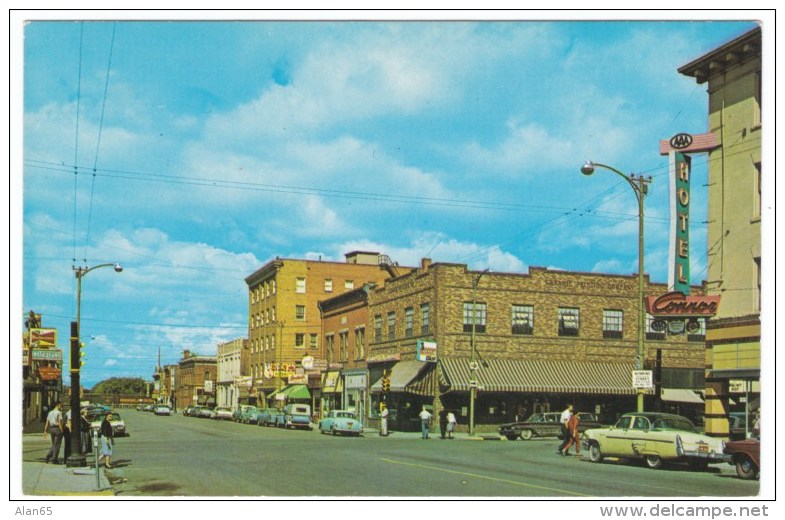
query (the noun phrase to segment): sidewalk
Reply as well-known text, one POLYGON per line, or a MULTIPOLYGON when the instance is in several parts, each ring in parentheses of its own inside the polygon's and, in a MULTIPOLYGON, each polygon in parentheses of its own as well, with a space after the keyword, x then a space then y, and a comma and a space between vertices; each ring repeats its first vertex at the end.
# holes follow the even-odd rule
POLYGON ((40 460, 22 460, 22 490, 24 495, 37 496, 114 496, 115 492, 105 474, 104 467, 100 468, 98 479, 96 479, 95 458, 89 454, 87 460, 88 467, 70 468, 63 464, 58 465, 45 463, 43 459, 49 442, 44 440, 43 436, 27 434, 23 437, 23 442, 28 448, 39 440, 42 447, 40 460))

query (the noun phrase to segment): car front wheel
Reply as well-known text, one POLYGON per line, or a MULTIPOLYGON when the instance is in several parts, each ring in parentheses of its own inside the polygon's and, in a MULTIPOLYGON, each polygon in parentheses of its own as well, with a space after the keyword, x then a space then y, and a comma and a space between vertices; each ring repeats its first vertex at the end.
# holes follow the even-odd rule
POLYGON ((662 467, 663 463, 662 458, 656 455, 647 455, 644 459, 647 467, 654 469, 658 469, 662 467))
POLYGON ((736 461, 736 470, 739 477, 746 480, 754 479, 757 475, 757 470, 754 464, 747 456, 741 458, 736 461))
POLYGON ((596 442, 592 442, 589 447, 589 457, 592 462, 598 463, 602 461, 603 457, 599 444, 596 442))
POLYGON ((533 436, 533 431, 530 429, 525 429, 520 432, 520 438, 524 440, 528 440, 532 438, 533 436))
POLYGON ((513 441, 517 440, 518 436, 514 434, 507 434, 505 435, 508 440, 513 441))
POLYGON ((333 436, 337 436, 337 431, 335 427, 332 427, 331 429, 331 433, 333 436))

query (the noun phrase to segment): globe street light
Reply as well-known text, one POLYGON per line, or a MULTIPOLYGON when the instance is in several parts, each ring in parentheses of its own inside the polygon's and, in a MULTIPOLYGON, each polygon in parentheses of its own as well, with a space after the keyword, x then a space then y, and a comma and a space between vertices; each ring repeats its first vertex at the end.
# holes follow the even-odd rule
MULTIPOLYGON (((581 173, 588 176, 592 175, 597 167, 609 170, 623 178, 628 183, 635 193, 638 203, 638 219, 639 223, 638 240, 638 327, 637 354, 635 364, 636 370, 642 370, 644 363, 644 324, 645 320, 644 309, 644 198, 648 192, 648 186, 651 182, 651 177, 645 178, 641 175, 636 176, 635 174, 626 175, 620 171, 608 165, 586 161, 581 168, 581 173)), ((643 388, 637 388, 637 411, 641 413, 644 409, 644 392, 643 388)))
POLYGON ((469 366, 471 375, 470 380, 470 412, 469 435, 473 436, 475 432, 475 402, 478 384, 477 377, 477 370, 479 367, 476 358, 476 295, 477 287, 482 276, 488 272, 491 268, 487 268, 472 280, 472 318, 470 363, 469 366))
POLYGON ((123 268, 119 263, 104 263, 89 268, 85 267, 73 267, 77 283, 77 296, 76 321, 71 323, 70 352, 71 361, 70 366, 71 395, 70 402, 71 424, 71 453, 65 464, 70 467, 86 467, 86 457, 80 453, 80 433, 81 429, 80 418, 80 370, 81 366, 80 353, 80 329, 81 307, 82 278, 90 272, 96 269, 106 267, 113 267, 116 272, 122 272, 123 268))

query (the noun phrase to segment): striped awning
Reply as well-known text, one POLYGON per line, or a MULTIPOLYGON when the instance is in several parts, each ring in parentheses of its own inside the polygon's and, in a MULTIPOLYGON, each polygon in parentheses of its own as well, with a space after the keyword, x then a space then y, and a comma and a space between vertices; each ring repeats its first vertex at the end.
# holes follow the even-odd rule
MULTIPOLYGON (((478 385, 486 392, 550 392, 625 395, 634 395, 637 391, 632 385, 632 372, 634 368, 632 364, 585 362, 516 360, 483 360, 476 372, 478 385)), ((471 375, 468 358, 441 358, 439 362, 442 369, 442 385, 448 387, 448 391, 469 391, 471 375)), ((653 389, 645 392, 651 394, 653 389)))
POLYGON ((406 392, 413 394, 424 396, 432 396, 434 395, 437 376, 436 363, 424 363, 428 366, 419 373, 418 377, 409 383, 406 387, 406 392))
MULTIPOLYGON (((409 391, 407 387, 419 374, 429 363, 413 360, 397 362, 393 367, 389 375, 390 381, 390 392, 405 392, 409 391)), ((381 393, 381 378, 371 386, 370 392, 374 393, 381 393)))

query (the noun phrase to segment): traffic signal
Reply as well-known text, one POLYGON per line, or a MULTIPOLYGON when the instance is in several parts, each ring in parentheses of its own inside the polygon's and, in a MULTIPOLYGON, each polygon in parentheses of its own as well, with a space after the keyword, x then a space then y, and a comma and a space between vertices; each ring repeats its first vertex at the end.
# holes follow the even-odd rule
POLYGON ((80 341, 79 346, 79 364, 80 368, 85 365, 86 358, 85 357, 86 352, 85 349, 85 343, 80 341))
POLYGON ((384 376, 382 380, 382 389, 384 393, 388 393, 390 390, 390 381, 389 377, 385 376, 384 376))

